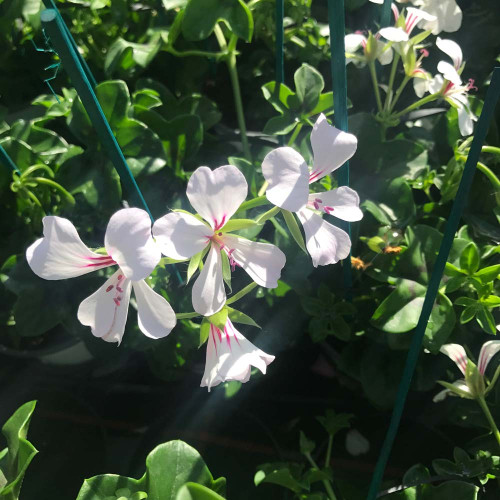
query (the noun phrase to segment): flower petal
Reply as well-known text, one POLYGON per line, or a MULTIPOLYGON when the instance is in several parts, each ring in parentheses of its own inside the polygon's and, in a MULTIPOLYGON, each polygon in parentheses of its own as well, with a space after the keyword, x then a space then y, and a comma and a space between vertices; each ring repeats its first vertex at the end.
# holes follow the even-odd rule
POLYGON ((146 211, 136 208, 128 208, 117 211, 111 218, 106 229, 105 240, 105 246, 107 251, 118 264, 127 278, 134 281, 138 281, 150 275, 160 260, 161 256, 160 250, 152 238, 150 218, 146 211))
POLYGON ((309 195, 309 203, 312 204, 316 203, 320 210, 323 210, 327 213, 343 220, 352 222, 361 220, 363 218, 363 214, 359 207, 359 197, 356 191, 346 186, 343 186, 336 189, 325 192, 314 193, 309 195))
POLYGON ((252 366, 257 367, 264 375, 268 365, 276 358, 266 353, 259 349, 249 341, 238 331, 234 327, 229 318, 223 332, 211 324, 210 335, 207 344, 206 364, 204 374, 202 378, 201 387, 207 387, 209 392, 211 388, 223 382, 230 380, 236 380, 244 383, 249 380, 252 366))
MULTIPOLYGON (((461 67, 463 59, 463 55, 462 51, 460 47, 457 43, 452 40, 444 39, 437 37, 436 42, 437 47, 451 58, 453 62, 454 69, 457 70, 461 67)), ((454 83, 453 80, 449 80, 454 83)))
POLYGON ((432 93, 436 93, 440 91, 443 86, 444 82, 444 81, 443 77, 439 74, 433 77, 429 82, 429 92, 432 93))
POLYGON ((448 356, 457 365, 461 372, 465 375, 465 371, 467 366, 468 359, 466 353, 464 349, 461 345, 457 344, 446 344, 440 347, 440 351, 444 354, 448 356))
POLYGON ((442 74, 445 79, 449 81, 455 85, 460 86, 462 82, 461 78, 454 67, 449 63, 444 61, 440 61, 437 66, 438 71, 442 74))
POLYGON ((86 326, 90 326, 94 336, 99 337, 108 342, 117 342, 120 344, 123 336, 128 312, 129 303, 131 288, 131 281, 123 276, 123 271, 119 269, 93 294, 81 302, 78 311, 78 318, 81 323, 86 326))
MULTIPOLYGON (((477 118, 470 110, 467 105, 462 105, 457 109, 458 115, 459 128, 462 136, 468 136, 472 134, 474 126, 473 123, 477 118)), ((456 99, 452 99, 455 101, 456 103, 456 99)))
POLYGON ((266 196, 269 201, 279 207, 291 211, 296 211, 301 208, 306 204, 309 190, 309 172, 306 162, 300 154, 290 147, 280 147, 267 154, 262 163, 262 173, 269 185, 266 191, 266 196))
POLYGON ((379 34, 386 39, 393 42, 399 42, 408 41, 409 39, 408 35, 403 29, 394 27, 386 27, 379 30, 379 34))
POLYGON ((179 260, 187 259, 198 253, 209 243, 208 239, 213 235, 213 230, 205 224, 192 215, 179 212, 172 212, 157 220, 153 226, 153 234, 162 253, 168 257, 179 260))
POLYGON ((312 258, 313 266, 333 264, 349 256, 351 244, 348 234, 344 231, 323 220, 319 215, 308 209, 304 209, 296 213, 304 228, 306 239, 306 246, 312 258))
POLYGON ((500 340, 495 341, 489 341, 484 343, 481 349, 479 356, 478 368, 480 373, 484 375, 488 365, 491 360, 500 350, 500 340))
POLYGON ((364 35, 356 33, 346 35, 344 38, 345 50, 348 53, 355 53, 362 44, 367 39, 364 35))
POLYGON ((320 114, 315 124, 311 133, 311 142, 314 158, 314 163, 313 170, 310 174, 309 182, 315 182, 343 165, 347 160, 353 156, 357 148, 357 138, 353 135, 342 131, 330 125, 324 115, 320 114))
POLYGON ((207 167, 200 167, 194 172, 189 180, 187 190, 187 195, 192 206, 211 226, 215 230, 221 229, 224 225, 236 211, 247 196, 248 188, 246 180, 244 176, 237 167, 230 165, 226 165, 213 170, 207 167))
POLYGON ((394 51, 391 47, 386 48, 387 44, 380 40, 377 40, 377 57, 379 61, 382 65, 386 65, 391 63, 393 59, 393 55, 394 51))
POLYGON ((241 266, 258 285, 268 288, 276 288, 278 285, 277 281, 280 277, 282 268, 284 267, 286 259, 285 255, 279 248, 272 244, 251 241, 237 236, 227 234, 222 237, 222 241, 237 265, 241 266))
POLYGON ((418 9, 410 7, 406 9, 405 29, 409 36, 415 27, 419 22, 424 21, 430 22, 436 20, 435 16, 423 10, 418 9))
POLYGON ((143 280, 132 283, 137 302, 138 322, 139 328, 145 336, 155 339, 166 337, 176 325, 176 318, 175 313, 170 305, 162 296, 158 294, 143 280))
MULTIPOLYGON (((447 395, 457 396, 456 393, 449 389, 445 389, 437 393, 433 398, 433 402, 440 402, 445 399, 447 395)), ((464 379, 460 379, 451 384, 461 391, 470 394, 470 390, 466 383, 464 379)))
POLYGON ((224 305, 226 300, 222 270, 222 263, 219 248, 212 244, 203 268, 192 289, 192 301, 194 310, 204 316, 209 316, 214 314, 220 310, 224 305))
POLYGON ((425 7, 428 13, 435 15, 437 19, 434 21, 429 21, 422 23, 421 28, 427 30, 432 30, 433 35, 436 35, 443 31, 446 32, 455 32, 460 28, 463 16, 460 7, 457 5, 455 0, 428 0, 425 7))
POLYGON ((33 272, 42 278, 49 280, 59 280, 78 276, 116 264, 109 256, 100 255, 91 251, 81 240, 74 225, 67 219, 54 216, 43 217, 43 231, 44 237, 37 240, 26 250, 26 258, 33 272))

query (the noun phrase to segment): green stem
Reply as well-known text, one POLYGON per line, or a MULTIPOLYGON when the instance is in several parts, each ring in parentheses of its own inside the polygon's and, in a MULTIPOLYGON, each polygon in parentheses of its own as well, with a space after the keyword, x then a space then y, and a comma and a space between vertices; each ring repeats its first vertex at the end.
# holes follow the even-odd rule
POLYGON ((328 442, 326 455, 325 460, 325 468, 330 466, 331 456, 333 440, 333 436, 329 434, 329 438, 328 442))
POLYGON ((189 313, 176 313, 176 318, 180 320, 185 319, 189 319, 194 318, 199 316, 201 315, 195 312, 191 312, 189 313))
POLYGON ((391 104, 389 108, 389 112, 393 110, 400 97, 407 83, 412 79, 406 75, 405 76, 402 82, 398 88, 395 95, 394 99, 391 104))
POLYGON ((408 113, 413 110, 418 108, 424 105, 437 99, 441 95, 438 93, 434 94, 431 94, 421 99, 420 99, 401 111, 391 116, 395 119, 400 117, 408 113))
POLYGON ((38 198, 29 190, 28 189, 24 189, 24 190, 29 198, 40 208, 44 216, 46 215, 42 205, 38 198))
POLYGON ((166 46, 165 51, 177 57, 190 57, 194 56, 201 57, 214 58, 218 58, 223 57, 227 55, 226 51, 213 52, 207 51, 193 50, 179 51, 175 49, 175 48, 171 46, 166 46))
POLYGON ((497 427, 492 415, 485 400, 483 396, 479 396, 476 400, 480 406, 487 419, 491 429, 498 443, 500 448, 500 432, 497 427))
POLYGON ((241 204, 236 213, 260 206, 264 205, 269 204, 269 200, 268 202, 266 195, 262 195, 250 200, 245 202, 241 204))
POLYGON ((226 302, 226 305, 229 305, 235 302, 253 290, 257 285, 257 283, 253 282, 252 282, 237 293, 229 298, 226 302))
POLYGON ((483 146, 482 148, 482 152, 485 153, 491 153, 495 154, 500 155, 500 148, 491 146, 483 146))
POLYGON ((383 108, 379 90, 377 77, 376 73, 375 64, 372 60, 368 65, 372 81, 376 99, 377 103, 378 111, 382 112, 383 108))
MULTIPOLYGON (((481 172, 487 177, 495 191, 500 192, 500 180, 490 168, 481 162, 477 162, 477 169, 481 172)), ((459 158, 464 161, 467 161, 467 156, 460 155, 459 158)))
POLYGON ((238 124, 240 130, 242 146, 244 155, 247 160, 251 162, 251 155, 247 135, 242 99, 238 76, 236 61, 236 50, 235 50, 237 39, 236 35, 232 35, 228 46, 222 30, 217 23, 214 28, 214 33, 222 51, 228 53, 226 60, 232 86, 238 124))
MULTIPOLYGON (((322 482, 324 486, 327 493, 328 498, 331 500, 337 500, 331 484, 329 480, 324 479, 322 482)), ((310 453, 305 453, 305 456, 312 466, 318 470, 321 470, 316 463, 312 457, 310 453)))
POLYGON ((259 216, 255 221, 258 224, 262 224, 269 219, 275 216, 281 209, 281 208, 276 206, 259 216))
POLYGON ((61 192, 67 199, 70 203, 74 205, 75 204, 75 200, 74 198, 66 189, 56 182, 42 177, 35 177, 34 180, 35 181, 39 184, 44 184, 53 188, 61 192))
POLYGON ((384 109, 389 110, 391 106, 391 104, 393 93, 393 88, 397 67, 400 57, 399 53, 396 52, 394 56, 388 85, 388 89, 385 102, 384 109))

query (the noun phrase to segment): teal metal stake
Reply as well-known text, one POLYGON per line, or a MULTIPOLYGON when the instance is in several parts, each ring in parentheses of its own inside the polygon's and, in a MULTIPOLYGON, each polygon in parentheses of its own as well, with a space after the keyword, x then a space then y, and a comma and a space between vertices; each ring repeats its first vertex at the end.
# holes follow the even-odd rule
MULTIPOLYGON (((328 0, 328 12, 331 46, 331 63, 332 83, 334 99, 334 115, 335 125, 340 129, 344 131, 348 131, 347 105, 347 90, 346 69, 345 46, 344 39, 345 33, 344 0, 328 0)), ((344 284, 346 297, 350 300, 352 297, 352 285, 351 252, 348 257, 342 261, 344 284)), ((338 180, 340 186, 349 186, 349 162, 346 162, 338 171, 338 180)), ((342 221, 341 227, 351 236, 350 223, 342 221)))
MULTIPOLYGON (((283 82, 284 84, 284 28, 283 24, 284 12, 284 0, 276 0, 276 47, 275 45, 276 59, 275 63, 276 65, 275 71, 276 77, 276 90, 279 97, 280 87, 283 82)), ((284 136, 278 136, 279 143, 282 147, 284 144, 284 136)))
POLYGON ((52 44, 59 55, 62 63, 79 95, 102 144, 105 148, 122 181, 129 195, 134 197, 144 208, 153 220, 150 210, 136 182, 104 114, 91 84, 81 64, 77 53, 70 40, 61 17, 52 8, 42 11, 41 17, 42 23, 50 38, 52 44))
POLYGON ((399 386, 390 423, 374 472, 370 486, 367 500, 374 500, 377 496, 386 466, 399 426, 414 371, 417 363, 425 332, 436 297, 446 264, 473 179, 476 167, 495 107, 500 97, 500 67, 495 68, 473 139, 460 184, 447 221, 439 252, 432 271, 419 320, 413 335, 402 377, 399 386))
POLYGON ((12 171, 20 173, 20 171, 16 165, 2 146, 0 144, 0 162, 4 164, 4 165, 12 170, 12 171))
POLYGON ((385 27, 389 25, 390 23, 391 8, 392 0, 384 0, 384 2, 382 8, 380 22, 381 27, 385 27))

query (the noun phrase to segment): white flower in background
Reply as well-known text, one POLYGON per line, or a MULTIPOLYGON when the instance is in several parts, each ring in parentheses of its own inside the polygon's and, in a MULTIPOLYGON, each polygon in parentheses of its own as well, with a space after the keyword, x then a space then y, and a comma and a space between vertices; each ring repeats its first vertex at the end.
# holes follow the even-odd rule
POLYGON ((267 354, 259 349, 249 341, 238 331, 234 327, 231 321, 228 318, 223 331, 211 324, 209 337, 207 341, 206 361, 205 370, 202 378, 201 387, 207 387, 209 392, 211 388, 225 381, 234 380, 244 383, 249 380, 252 366, 257 367, 264 375, 266 372, 266 368, 275 358, 274 356, 267 354))
POLYGON ((464 137, 473 133, 473 122, 478 119, 471 110, 468 101, 468 91, 476 89, 473 79, 469 79, 467 84, 463 84, 459 71, 463 70, 462 64, 463 60, 462 50, 456 42, 446 39, 442 39, 438 37, 436 43, 439 49, 449 56, 452 60, 454 64, 444 61, 439 61, 437 68, 441 75, 436 75, 430 84, 428 90, 433 93, 440 92, 443 96, 453 107, 457 108, 460 132, 464 137))
POLYGON ((225 305, 226 293, 224 288, 221 251, 226 252, 233 271, 236 266, 242 267, 258 285, 268 288, 275 288, 286 259, 282 251, 273 244, 256 242, 223 232, 225 225, 247 196, 248 187, 244 176, 235 166, 226 165, 212 171, 207 167, 199 167, 192 175, 188 183, 187 196, 192 206, 208 223, 203 222, 191 214, 180 212, 172 212, 157 220, 153 227, 153 234, 163 254, 171 258, 181 260, 189 259, 209 246, 208 256, 203 268, 192 289, 192 299, 194 310, 205 317, 216 313, 225 305))
POLYGON ((465 377, 456 381, 452 384, 440 381, 439 383, 447 388, 440 392, 433 398, 434 402, 442 401, 447 395, 451 394, 458 395, 465 398, 474 399, 478 396, 482 397, 488 393, 493 388, 500 373, 500 365, 496 372, 488 387, 485 388, 484 377, 487 367, 491 360, 500 350, 500 341, 489 341, 484 343, 480 351, 478 364, 477 368, 467 356, 463 346, 456 344, 447 344, 442 346, 440 351, 445 354, 454 362, 465 377), (475 376, 476 369, 479 372, 480 380, 478 392, 478 382, 475 376), (469 371, 469 367, 474 368, 469 371))
POLYGON ((309 184, 314 182, 329 174, 344 164, 356 152, 357 140, 354 135, 344 132, 328 124, 326 117, 321 113, 314 126, 311 135, 311 142, 314 159, 313 167, 310 171, 303 157, 291 147, 280 147, 267 154, 262 164, 262 172, 269 185, 265 195, 271 203, 283 209, 296 213, 304 228, 307 248, 312 258, 314 267, 336 263, 349 255, 351 244, 350 238, 346 232, 325 221, 318 212, 324 212, 346 221, 359 221, 363 215, 359 207, 359 195, 352 189, 345 186, 325 192, 309 194, 309 184))
POLYGON ((83 275, 96 270, 111 266, 118 265, 118 269, 96 292, 81 303, 78 310, 78 319, 84 325, 91 327, 93 335, 109 342, 121 342, 127 318, 131 289, 133 288, 137 303, 139 329, 148 337, 156 339, 164 337, 169 334, 176 324, 175 313, 166 300, 151 289, 144 279, 150 275, 160 260, 162 254, 151 236, 151 220, 146 212, 135 207, 118 211, 111 218, 106 229, 105 240, 106 255, 97 254, 89 249, 81 240, 74 225, 67 219, 54 216, 43 217, 44 237, 32 244, 26 251, 26 258, 32 270, 40 277, 49 280, 59 280, 83 275))
MULTIPOLYGON (((462 21, 462 12, 455 0, 411 0, 413 5, 418 7, 434 17, 433 20, 422 19, 419 27, 425 30, 429 30, 436 35, 443 31, 446 32, 455 32, 460 28, 462 21)), ((372 3, 383 4, 385 0, 370 0, 372 3)), ((399 3, 408 3, 409 0, 399 0, 399 3)))
POLYGON ((356 429, 351 429, 346 433, 345 445, 346 449, 351 456, 357 456, 365 454, 369 451, 370 447, 369 441, 356 429))
MULTIPOLYGON (((346 62, 348 63, 355 59, 359 59, 361 57, 356 55, 357 52, 362 46, 365 62, 367 61, 367 48, 368 38, 360 32, 350 34, 346 35, 344 39, 346 56, 346 62)), ((393 57, 393 51, 391 47, 380 39, 380 32, 374 35, 376 42, 374 59, 375 58, 383 65, 391 64, 393 57)))

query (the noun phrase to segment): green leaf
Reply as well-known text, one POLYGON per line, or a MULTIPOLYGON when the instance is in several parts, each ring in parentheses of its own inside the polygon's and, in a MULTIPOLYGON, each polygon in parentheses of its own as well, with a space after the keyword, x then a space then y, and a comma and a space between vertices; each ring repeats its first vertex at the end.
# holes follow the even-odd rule
POLYGON ((226 284, 228 287, 230 292, 232 291, 231 282, 231 269, 228 255, 225 251, 221 251, 220 254, 221 258, 222 268, 223 279, 226 284))
POLYGON ((491 312, 485 307, 481 306, 478 310, 476 314, 476 319, 478 323, 485 332, 492 335, 496 335, 497 331, 496 330, 496 324, 493 316, 491 312))
POLYGON ((448 276, 457 277, 462 277, 467 274, 464 270, 458 268, 452 264, 446 261, 444 274, 448 276))
POLYGON ((446 282, 446 293, 451 293, 458 290, 459 289, 467 282, 467 277, 462 275, 463 276, 455 276, 450 279, 446 282))
POLYGON ((297 222, 293 214, 286 210, 282 209, 282 213, 286 224, 291 234, 295 241, 303 251, 307 254, 306 246, 301 232, 297 222))
POLYGON ((305 434, 301 431, 300 432, 300 436, 299 440, 300 448, 300 452, 305 455, 309 454, 314 450, 316 446, 314 442, 314 441, 308 439, 305 434))
POLYGON ((80 490, 76 500, 105 500, 109 498, 118 498, 122 497, 136 499, 147 498, 145 491, 147 487, 145 474, 140 480, 113 474, 97 475, 85 480, 80 490))
POLYGON ((208 251, 210 247, 208 244, 204 249, 199 252, 192 257, 189 262, 187 271, 186 284, 188 283, 193 275, 198 269, 200 262, 201 262, 208 251))
POLYGON ((182 31, 183 35, 187 40, 194 41, 198 41, 208 38, 213 31, 216 23, 220 21, 224 22, 233 34, 250 43, 253 32, 253 18, 250 10, 242 0, 190 0, 185 9, 182 21, 182 31))
POLYGON ((500 264, 484 267, 475 273, 474 272, 474 277, 480 280, 484 284, 488 283, 496 279, 500 273, 500 264))
MULTIPOLYGON (((314 108, 310 113, 311 116, 321 113, 325 113, 327 115, 332 114, 325 111, 329 111, 333 112, 333 106, 334 102, 333 93, 332 91, 326 93, 322 93, 319 97, 317 105, 314 108)), ((347 107, 353 107, 352 106, 347 107)))
POLYGON ((227 307, 229 319, 233 322, 247 325, 254 326, 258 328, 261 328, 252 318, 242 312, 229 307, 227 307))
POLYGON ((313 67, 307 64, 303 64, 295 73, 294 78, 297 98, 301 104, 301 109, 303 113, 310 113, 318 104, 320 95, 324 87, 324 80, 320 73, 313 67))
POLYGON ((500 297, 494 295, 490 295, 486 297, 481 299, 481 303, 490 308, 499 307, 500 305, 500 297))
POLYGON ((24 476, 29 465, 34 457, 38 452, 34 446, 26 439, 32 415, 37 401, 31 401, 21 406, 7 421, 2 428, 2 432, 7 441, 7 448, 0 452, 0 498, 4 498, 7 500, 18 500, 24 476))
POLYGON ((211 324, 205 317, 202 321, 200 328, 200 336, 199 347, 201 347, 208 339, 210 334, 210 330, 211 324))
POLYGON ((479 268, 480 260, 479 249, 475 243, 471 242, 464 249, 460 257, 460 267, 466 271, 469 275, 473 275, 479 268))
POLYGON ((294 115, 290 113, 285 113, 285 114, 274 117, 268 120, 264 127, 263 132, 268 135, 285 135, 292 131, 299 123, 294 115))
POLYGON ((223 307, 220 311, 212 315, 207 317, 208 321, 219 329, 223 331, 225 327, 227 321, 228 315, 228 309, 227 307, 223 307))
POLYGON ((224 498, 212 490, 202 485, 192 482, 188 482, 180 488, 176 496, 176 500, 224 500, 224 498))
POLYGON ((320 416, 316 417, 317 419, 325 429, 330 436, 333 437, 341 430, 346 428, 350 428, 351 425, 350 422, 354 416, 352 414, 342 413, 337 413, 332 410, 327 410, 324 416, 320 416))
POLYGON ((282 114, 286 113, 289 108, 287 103, 289 96, 296 94, 288 87, 282 83, 277 88, 275 80, 267 83, 261 87, 264 97, 276 110, 282 114))
POLYGON ((289 489, 297 493, 301 492, 304 490, 309 490, 309 484, 301 480, 302 471, 302 467, 297 464, 291 463, 267 463, 259 466, 259 469, 254 477, 254 482, 256 486, 258 486, 263 483, 273 483, 289 489))
POLYGON ((475 316, 478 311, 478 307, 475 305, 471 306, 467 306, 462 312, 460 316, 460 322, 461 324, 465 324, 472 320, 475 316))
POLYGON ((224 233, 240 230, 255 226, 257 224, 254 220, 248 219, 230 219, 220 230, 224 233))

